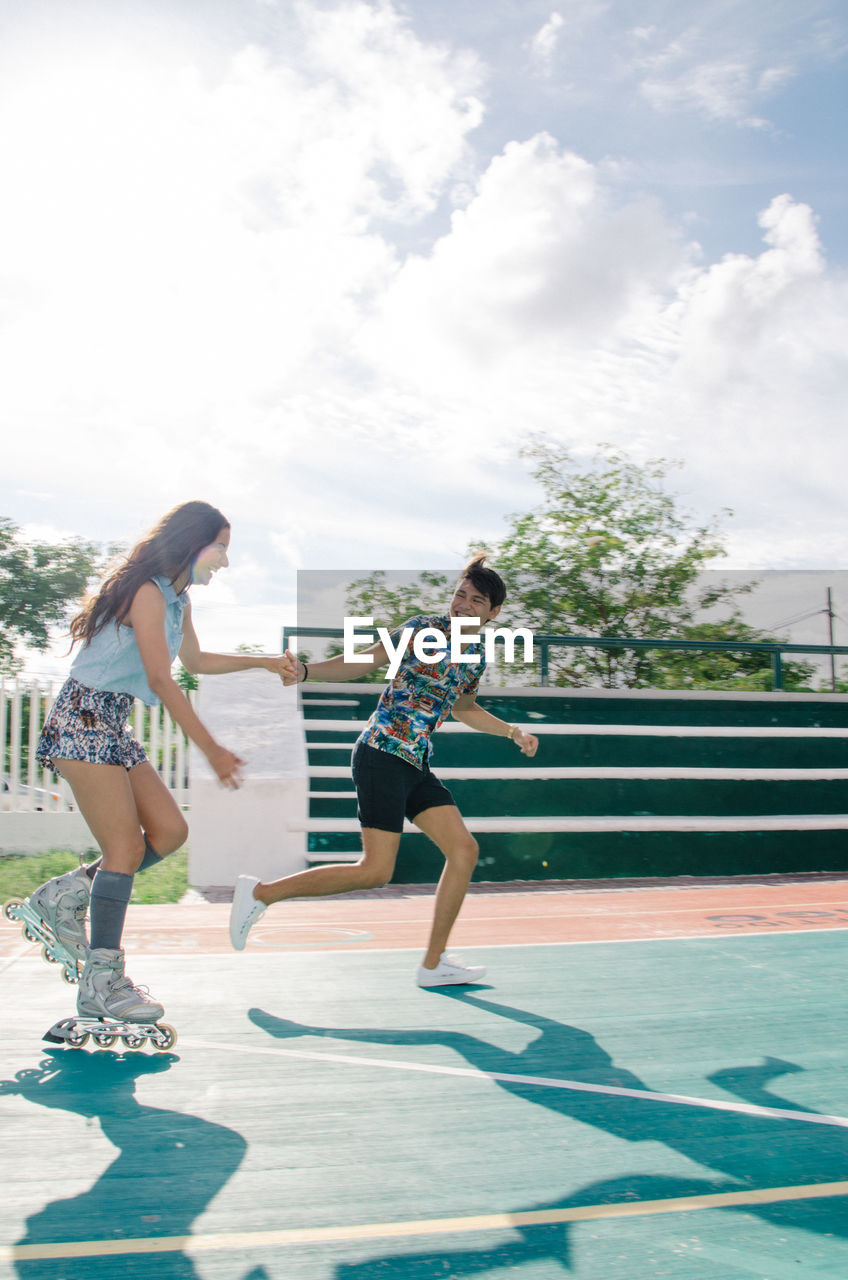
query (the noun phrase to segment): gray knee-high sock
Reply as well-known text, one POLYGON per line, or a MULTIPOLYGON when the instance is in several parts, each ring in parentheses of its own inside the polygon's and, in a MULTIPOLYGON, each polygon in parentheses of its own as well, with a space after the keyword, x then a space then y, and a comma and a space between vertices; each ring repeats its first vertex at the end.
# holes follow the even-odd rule
MULTIPOLYGON (((162 857, 155 851, 145 835, 145 851, 141 863, 137 869, 136 874, 162 861, 162 857)), ((98 858, 94 863, 88 865, 84 868, 86 873, 90 880, 93 880, 102 863, 102 858, 98 858)))
POLYGON ((127 874, 108 871, 101 868, 97 871, 92 886, 90 905, 90 948, 119 949, 134 877, 127 874))
POLYGON ((142 860, 135 874, 161 862, 162 858, 153 848, 148 838, 145 835, 145 852, 142 860))

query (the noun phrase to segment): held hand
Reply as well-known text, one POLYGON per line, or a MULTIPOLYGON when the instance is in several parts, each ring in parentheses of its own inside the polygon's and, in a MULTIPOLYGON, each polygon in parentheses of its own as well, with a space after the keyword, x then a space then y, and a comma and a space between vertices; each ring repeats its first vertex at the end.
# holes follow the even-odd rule
POLYGON ((300 673, 301 666, 295 654, 290 650, 286 650, 285 654, 281 657, 282 668, 280 672, 283 683, 286 687, 299 683, 301 678, 300 673))
POLYGON ((513 735, 513 740, 519 748, 521 753, 529 757, 533 757, 536 753, 538 746, 538 738, 534 735, 520 729, 516 728, 513 735))
POLYGON ((244 764, 242 759, 224 747, 216 746, 208 755, 209 762, 222 785, 231 789, 238 789, 242 780, 241 769, 244 764))
POLYGON ((278 675, 284 684, 291 683, 287 679, 291 666, 290 659, 290 655, 287 651, 284 655, 276 655, 267 659, 265 664, 267 670, 276 675, 278 675))

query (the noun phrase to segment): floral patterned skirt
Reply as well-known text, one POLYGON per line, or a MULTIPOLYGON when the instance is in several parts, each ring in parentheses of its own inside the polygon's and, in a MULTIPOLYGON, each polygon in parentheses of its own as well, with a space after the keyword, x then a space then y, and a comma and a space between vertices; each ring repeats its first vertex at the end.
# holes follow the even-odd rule
POLYGON ((147 759, 144 749, 128 732, 127 723, 135 701, 132 695, 93 689, 70 677, 62 687, 46 719, 36 752, 36 758, 43 766, 54 769, 58 760, 66 759, 131 768, 147 759))

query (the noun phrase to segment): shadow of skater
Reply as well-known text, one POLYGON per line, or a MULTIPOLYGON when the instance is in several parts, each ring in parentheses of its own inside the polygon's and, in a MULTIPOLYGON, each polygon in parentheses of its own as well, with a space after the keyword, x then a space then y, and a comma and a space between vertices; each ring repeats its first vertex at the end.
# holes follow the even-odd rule
MULTIPOLYGON (((704 1178, 637 1172, 593 1183, 551 1201, 511 1210, 502 1203, 492 1206, 495 1212, 528 1212, 694 1196, 784 1185, 835 1182, 848 1178, 848 1128, 805 1122, 802 1116, 816 1114, 769 1091, 769 1080, 803 1068, 771 1057, 761 1065, 722 1069, 710 1079, 749 1105, 788 1110, 799 1119, 728 1112, 642 1098, 553 1088, 527 1080, 496 1079, 491 1083, 528 1103, 587 1125, 586 1142, 591 1143, 591 1128, 628 1142, 659 1144, 705 1169, 704 1178)), ((433 993, 534 1029, 539 1033, 520 1053, 502 1049, 466 1032, 439 1029, 397 1030, 305 1027, 257 1009, 250 1012, 251 1021, 275 1037, 326 1036, 363 1043, 408 1046, 437 1044, 451 1049, 482 1072, 566 1080, 605 1088, 650 1091, 653 1087, 617 1064, 589 1033, 543 1016, 491 1001, 471 991, 443 989, 433 993)), ((336 1273, 338 1280, 372 1280, 375 1265, 391 1261, 391 1274, 405 1280, 434 1280, 441 1275, 457 1278, 547 1259, 567 1271, 570 1265, 569 1228, 565 1225, 516 1227, 517 1240, 500 1246, 389 1256, 362 1264, 340 1264, 336 1273)), ((848 1196, 807 1201, 745 1206, 744 1213, 780 1225, 838 1238, 848 1238, 848 1196)), ((572 1176, 580 1149, 576 1141, 564 1155, 563 1176, 572 1176)))
MULTIPOLYGON (((87 1191, 71 1198, 52 1201, 28 1219, 26 1235, 17 1245, 183 1236, 240 1165, 247 1145, 239 1133, 191 1115, 141 1104, 135 1097, 136 1080, 165 1070, 177 1059, 172 1055, 93 1053, 56 1050, 47 1052, 37 1068, 19 1071, 14 1079, 0 1081, 0 1095, 16 1094, 42 1106, 97 1119, 105 1137, 118 1149, 117 1157, 87 1191)), ((198 1274, 190 1257, 179 1249, 174 1252, 33 1260, 17 1259, 14 1264, 22 1280, 108 1280, 157 1275, 173 1280, 196 1280, 198 1274)), ((85 1170, 86 1155, 60 1143, 44 1146, 44 1173, 52 1185, 62 1180, 64 1169, 79 1177, 85 1170)), ((259 1280, 265 1272, 253 1271, 252 1280, 259 1280)))

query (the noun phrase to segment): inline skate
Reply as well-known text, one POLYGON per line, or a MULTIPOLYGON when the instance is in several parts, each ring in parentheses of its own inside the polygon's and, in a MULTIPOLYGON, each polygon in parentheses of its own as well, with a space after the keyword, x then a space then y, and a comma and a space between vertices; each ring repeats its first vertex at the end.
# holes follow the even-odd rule
POLYGON ((23 937, 28 941, 41 944, 43 958, 50 963, 61 964, 64 980, 70 984, 79 983, 81 969, 86 959, 88 942, 85 927, 85 919, 89 901, 91 884, 84 868, 80 867, 72 872, 54 878, 38 888, 26 899, 12 898, 4 903, 3 912, 7 920, 21 922, 23 937))
POLYGON ((64 1043, 71 1047, 83 1047, 91 1037, 98 1047, 110 1048, 120 1039, 126 1049, 141 1049, 148 1041, 159 1051, 170 1049, 176 1043, 177 1035, 173 1028, 159 1021, 164 1013, 163 1007, 151 998, 147 991, 133 984, 125 972, 125 957, 122 949, 97 948, 89 951, 81 978, 77 1002, 77 1016, 60 1020, 46 1033, 44 1039, 52 1043, 64 1043))
POLYGON ((144 1022, 131 1022, 122 1019, 76 1015, 59 1020, 42 1036, 45 1041, 55 1044, 64 1044, 71 1048, 82 1048, 91 1040, 98 1048, 111 1048, 120 1040, 124 1048, 131 1050, 141 1050, 148 1042, 158 1051, 167 1051, 176 1044, 177 1036, 175 1029, 167 1024, 154 1021, 144 1022))

